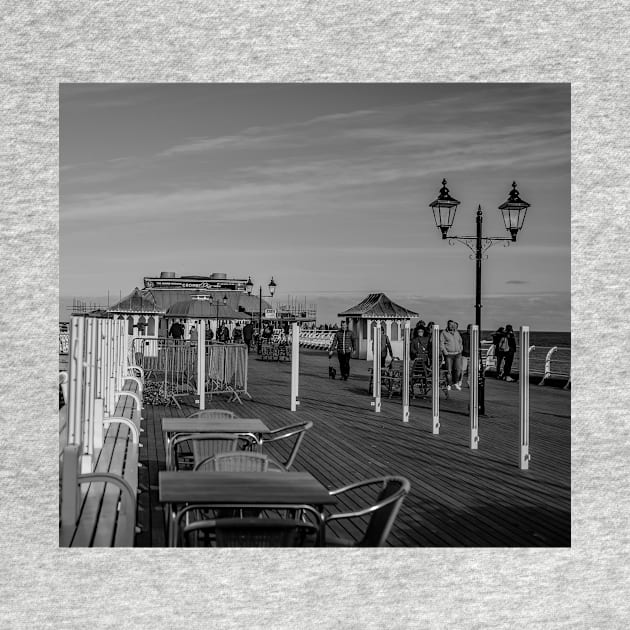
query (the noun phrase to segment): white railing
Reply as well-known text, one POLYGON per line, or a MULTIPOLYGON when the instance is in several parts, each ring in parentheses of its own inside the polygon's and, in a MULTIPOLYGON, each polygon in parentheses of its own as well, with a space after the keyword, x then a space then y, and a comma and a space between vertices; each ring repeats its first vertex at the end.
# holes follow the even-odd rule
MULTIPOLYGON (((567 389, 570 385, 571 381, 571 348, 554 346, 554 347, 533 345, 529 347, 529 371, 530 375, 540 375, 542 378, 538 385, 543 385, 547 380, 551 379, 568 380, 563 388, 567 389)), ((494 353, 494 345, 490 345, 486 350, 481 351, 485 352, 484 363, 484 372, 496 369, 496 357, 494 353)), ((520 360, 520 347, 517 347, 513 364, 513 371, 517 371, 520 360)))

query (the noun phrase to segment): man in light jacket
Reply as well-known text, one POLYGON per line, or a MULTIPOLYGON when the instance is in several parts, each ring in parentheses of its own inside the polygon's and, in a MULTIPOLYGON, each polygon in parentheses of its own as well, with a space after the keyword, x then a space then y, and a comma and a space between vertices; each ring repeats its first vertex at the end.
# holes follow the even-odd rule
POLYGON ((448 320, 447 324, 447 328, 440 333, 440 351, 445 360, 447 373, 446 375, 447 381, 447 387, 450 391, 452 384, 457 390, 461 390, 461 384, 460 386, 463 343, 462 339, 453 320, 448 320))

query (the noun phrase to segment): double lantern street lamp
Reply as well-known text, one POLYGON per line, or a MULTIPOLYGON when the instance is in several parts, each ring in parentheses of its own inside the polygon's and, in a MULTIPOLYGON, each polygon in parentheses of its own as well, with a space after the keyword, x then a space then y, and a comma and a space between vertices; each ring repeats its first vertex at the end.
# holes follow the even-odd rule
MULTIPOLYGON (((262 291, 262 284, 259 288, 259 298, 258 327, 259 335, 263 334, 262 333, 262 297, 273 297, 277 286, 272 276, 271 280, 268 285, 269 295, 263 296, 262 291)), ((254 285, 250 276, 245 286, 247 294, 251 296, 254 285)))
MULTIPOLYGON (((432 209, 436 226, 442 232, 442 239, 448 239, 451 246, 456 241, 464 244, 472 251, 476 262, 476 288, 475 323, 478 327, 481 341, 481 268, 484 252, 497 241, 504 241, 506 246, 512 242, 516 242, 518 233, 523 227, 526 214, 530 204, 522 200, 514 182, 507 201, 498 207, 502 214, 506 230, 510 233, 510 237, 485 237, 482 232, 483 212, 479 205, 476 216, 476 236, 455 236, 447 234, 453 224, 459 201, 450 196, 449 190, 446 186, 447 180, 443 179, 439 195, 436 200, 429 204, 432 209)), ((477 385, 478 389, 479 413, 485 414, 485 385, 483 357, 481 363, 477 385)))

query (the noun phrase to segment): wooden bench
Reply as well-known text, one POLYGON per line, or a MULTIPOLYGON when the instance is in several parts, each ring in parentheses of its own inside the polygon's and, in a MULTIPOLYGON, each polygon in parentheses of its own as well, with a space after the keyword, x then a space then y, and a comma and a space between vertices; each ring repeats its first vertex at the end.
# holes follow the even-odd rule
POLYGON ((80 474, 81 453, 79 445, 69 445, 64 448, 62 466, 62 526, 60 530, 60 545, 74 547, 100 547, 133 546, 136 530, 136 497, 138 489, 139 443, 141 416, 141 401, 142 385, 138 378, 126 378, 123 389, 114 396, 117 400, 114 415, 103 420, 104 432, 102 447, 94 455, 92 473, 80 474))

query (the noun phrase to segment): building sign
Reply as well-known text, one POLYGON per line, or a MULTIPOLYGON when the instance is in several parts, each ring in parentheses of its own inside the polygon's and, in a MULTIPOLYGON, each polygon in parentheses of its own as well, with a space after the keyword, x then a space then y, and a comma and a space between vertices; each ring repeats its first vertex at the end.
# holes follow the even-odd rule
POLYGON ((265 319, 276 319, 276 310, 274 309, 265 309, 264 316, 265 319))
POLYGON ((203 280, 183 279, 179 278, 175 279, 149 278, 144 277, 144 284, 145 288, 170 289, 196 289, 219 290, 223 289, 238 290, 245 291, 245 281, 235 280, 203 280))

